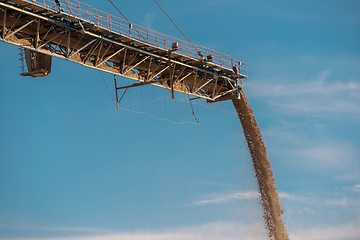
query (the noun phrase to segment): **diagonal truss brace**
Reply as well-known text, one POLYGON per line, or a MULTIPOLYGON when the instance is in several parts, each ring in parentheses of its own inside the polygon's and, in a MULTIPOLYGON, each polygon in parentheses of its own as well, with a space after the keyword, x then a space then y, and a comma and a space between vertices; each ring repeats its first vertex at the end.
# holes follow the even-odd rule
POLYGON ((4 39, 6 40, 23 29, 34 22, 38 20, 36 19, 34 19, 29 22, 25 24, 9 34, 6 34, 5 38, 4 39))

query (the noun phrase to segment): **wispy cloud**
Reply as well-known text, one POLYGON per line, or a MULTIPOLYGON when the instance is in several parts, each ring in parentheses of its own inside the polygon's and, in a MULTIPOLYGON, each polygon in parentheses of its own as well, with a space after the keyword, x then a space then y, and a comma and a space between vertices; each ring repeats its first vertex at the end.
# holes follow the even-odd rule
POLYGON ((348 167, 352 164, 355 164, 354 149, 353 151, 352 146, 344 144, 325 144, 316 146, 308 147, 294 151, 294 155, 296 155, 303 159, 302 163, 307 165, 311 165, 313 167, 324 168, 328 169, 331 168, 335 168, 340 169, 338 168, 348 167))
MULTIPOLYGON (((240 238, 244 240, 262 239, 266 239, 266 235, 262 223, 245 223, 223 222, 217 222, 200 225, 176 228, 154 231, 155 230, 116 233, 112 234, 102 234, 83 236, 62 236, 45 238, 51 240, 169 240, 216 240, 220 239, 225 240, 236 240, 240 238)), ((297 240, 338 240, 342 239, 351 240, 357 240, 360 236, 360 232, 359 223, 355 222, 351 223, 323 226, 319 226, 308 228, 301 227, 289 230, 290 239, 297 240)), ((15 240, 43 240, 43 237, 20 237, 15 240)))
MULTIPOLYGON (((323 206, 336 207, 341 207, 358 206, 360 203, 358 200, 353 198, 349 195, 343 194, 342 197, 325 198, 323 197, 313 197, 300 195, 292 194, 284 192, 280 192, 279 195, 281 200, 287 200, 301 202, 302 204, 298 206, 302 206, 309 205, 315 206, 319 205, 323 206)), ((303 208, 304 212, 307 212, 306 208, 307 207, 303 208)))
POLYGON ((286 96, 292 96, 308 94, 321 94, 332 95, 336 93, 343 92, 349 92, 355 95, 360 91, 360 83, 355 81, 342 82, 333 82, 327 81, 331 73, 331 72, 327 70, 323 70, 321 73, 311 79, 298 81, 299 82, 293 82, 279 83, 271 81, 253 81, 249 82, 249 88, 255 89, 250 94, 257 97, 271 96, 275 97, 286 96))
POLYGON ((193 179, 195 180, 192 180, 188 181, 192 184, 197 185, 207 186, 218 187, 234 187, 234 185, 233 184, 229 184, 221 182, 208 181, 193 179))
POLYGON ((195 201, 190 204, 190 205, 197 206, 201 206, 215 204, 222 204, 238 200, 246 200, 259 199, 259 195, 258 191, 251 190, 251 191, 240 192, 236 192, 221 194, 216 194, 204 199, 195 201))
POLYGON ((360 184, 355 184, 357 185, 353 185, 350 189, 355 192, 360 193, 360 184))
MULTIPOLYGON (((281 103, 280 102, 269 104, 276 108, 281 109, 283 113, 287 113, 296 114, 306 113, 315 115, 319 116, 323 116, 323 114, 349 114, 357 116, 360 113, 359 104, 354 102, 341 100, 335 100, 333 99, 327 102, 325 101, 314 100, 312 101, 308 99, 306 100, 300 100, 295 102, 281 103)), ((343 115, 333 115, 333 117, 338 116, 345 116, 343 115)))
POLYGON ((294 240, 340 240, 344 239, 349 240, 356 240, 360 239, 360 232, 359 223, 348 223, 348 224, 328 226, 327 227, 321 226, 317 228, 307 229, 299 229, 295 231, 291 232, 290 238, 294 240))
MULTIPOLYGON (((255 239, 265 239, 265 232, 262 223, 246 223, 246 224, 230 222, 215 222, 207 224, 170 229, 155 231, 154 230, 131 232, 126 232, 111 234, 91 234, 87 236, 77 236, 55 237, 51 237, 46 239, 55 240, 123 240, 170 240, 216 240, 220 239, 229 240, 233 240, 238 239, 240 235, 242 239, 246 240, 255 239)), ((24 237, 16 238, 16 240, 39 240, 45 238, 24 237)))
POLYGON ((297 196, 297 195, 285 192, 279 192, 279 195, 280 199, 285 200, 301 200, 302 198, 303 197, 297 196))
POLYGON ((317 212, 312 209, 305 207, 300 209, 299 208, 298 213, 303 214, 311 214, 312 215, 316 213, 317 212))
POLYGON ((349 206, 349 203, 346 197, 344 197, 340 199, 326 199, 324 203, 327 205, 334 206, 345 207, 349 206))
MULTIPOLYGON (((265 138, 272 139, 269 150, 270 154, 274 154, 278 158, 296 168, 300 167, 311 171, 321 169, 334 170, 330 172, 334 177, 334 172, 336 172, 338 178, 344 174, 350 179, 359 179, 359 162, 357 146, 349 140, 329 139, 325 137, 312 137, 312 138, 298 130, 307 126, 300 123, 289 126, 285 124, 267 129, 264 133, 265 138), (283 148, 284 144, 288 144, 288 148, 283 148)), ((315 124, 317 132, 321 128, 331 131, 328 126, 317 126, 315 124)), ((322 171, 323 175, 326 172, 322 171)))
POLYGON ((36 233, 42 232, 43 233, 54 233, 68 235, 77 234, 75 235, 92 234, 109 234, 114 232, 110 230, 101 229, 97 228, 77 227, 70 227, 52 226, 30 225, 7 225, 1 224, 0 226, 0 230, 7 230, 22 231, 36 233))
MULTIPOLYGON (((260 198, 259 192, 255 190, 251 190, 249 191, 237 192, 214 194, 206 198, 192 202, 189 206, 203 206, 217 204, 223 204, 235 201, 242 200, 259 200, 260 198)), ((300 196, 285 192, 279 192, 279 197, 283 200, 300 200, 303 198, 300 196)))
POLYGON ((282 112, 295 114, 310 113, 314 114, 331 113, 339 113, 355 115, 360 115, 360 80, 337 81, 329 80, 331 72, 327 70, 324 70, 317 75, 308 79, 299 79, 292 81, 287 81, 279 82, 275 80, 268 79, 264 80, 254 80, 248 83, 248 87, 249 95, 257 98, 261 97, 266 98, 269 104, 273 107, 282 110, 282 112))

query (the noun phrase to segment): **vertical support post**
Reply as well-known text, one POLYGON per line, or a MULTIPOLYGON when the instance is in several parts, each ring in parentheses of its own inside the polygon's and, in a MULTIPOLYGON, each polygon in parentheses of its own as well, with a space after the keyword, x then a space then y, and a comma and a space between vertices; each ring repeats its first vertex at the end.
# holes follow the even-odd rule
POLYGON ((114 73, 114 83, 115 89, 116 103, 116 108, 119 108, 119 106, 118 94, 117 81, 116 76, 114 73))
POLYGON ((125 70, 126 61, 127 53, 127 49, 126 47, 124 54, 124 56, 121 71, 120 69, 120 73, 122 73, 123 74, 125 70))
POLYGON ((193 84, 190 92, 193 93, 193 91, 196 87, 197 80, 198 76, 198 70, 196 70, 195 73, 194 83, 193 84))
POLYGON ((40 24, 40 19, 37 20, 37 25, 36 34, 34 46, 36 50, 37 49, 39 45, 40 41, 40 28, 41 22, 40 24))
POLYGON ((216 90, 219 77, 220 76, 216 76, 214 73, 215 82, 212 94, 213 99, 215 96, 215 94, 216 90))
POLYGON ((67 38, 67 42, 66 51, 67 58, 70 56, 71 52, 70 44, 71 38, 71 31, 69 30, 67 38))
POLYGON ((5 39, 6 29, 6 22, 7 12, 7 8, 5 8, 3 22, 2 37, 2 39, 5 39))
POLYGON ((154 57, 150 57, 149 65, 147 74, 146 79, 146 81, 149 81, 150 79, 150 74, 153 58, 154 57))
POLYGON ((133 28, 133 24, 131 23, 128 24, 129 35, 131 38, 131 29, 133 28))
POLYGON ((175 99, 174 86, 173 80, 172 79, 170 80, 171 84, 171 95, 172 99, 175 99))
POLYGON ((175 65, 173 70, 171 64, 171 50, 168 50, 168 58, 169 74, 169 80, 171 92, 171 96, 173 100, 175 98, 174 89, 173 72, 174 71, 176 66, 175 65))

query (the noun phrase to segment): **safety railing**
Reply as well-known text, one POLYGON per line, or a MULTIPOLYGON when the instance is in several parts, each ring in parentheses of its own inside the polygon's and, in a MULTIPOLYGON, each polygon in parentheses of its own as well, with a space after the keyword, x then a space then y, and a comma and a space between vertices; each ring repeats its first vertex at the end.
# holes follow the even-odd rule
POLYGON ((183 56, 199 60, 208 61, 221 67, 234 70, 246 76, 247 74, 246 63, 221 52, 205 47, 193 44, 189 42, 167 35, 128 21, 124 19, 95 8, 89 4, 75 0, 61 0, 57 1, 53 0, 24 0, 54 11, 62 12, 90 23, 96 27, 105 29, 111 32, 122 35, 146 44, 151 45, 164 50, 169 50, 174 48, 173 43, 177 43, 176 49, 177 47, 176 53, 183 55, 183 56))

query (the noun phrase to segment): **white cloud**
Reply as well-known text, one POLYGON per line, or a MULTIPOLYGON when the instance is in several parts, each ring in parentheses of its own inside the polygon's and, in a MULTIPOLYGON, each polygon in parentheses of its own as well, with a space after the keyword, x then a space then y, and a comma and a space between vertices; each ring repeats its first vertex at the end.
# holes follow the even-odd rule
MULTIPOLYGON (((123 240, 170 240, 216 240, 220 239, 225 240, 237 240, 241 235, 241 239, 247 240, 254 239, 265 239, 265 230, 262 223, 245 223, 247 224, 228 222, 216 222, 201 225, 178 228, 170 229, 159 231, 148 231, 128 232, 109 234, 91 234, 87 236, 76 236, 60 237, 46 238, 52 240, 123 240)), ((39 240, 45 238, 22 237, 24 238, 16 238, 16 240, 39 240)))
POLYGON ((335 124, 323 127, 323 129, 316 128, 315 133, 310 129, 301 132, 303 128, 309 128, 307 124, 300 123, 290 124, 284 123, 281 125, 270 127, 263 132, 266 142, 268 142, 268 151, 271 159, 279 163, 287 165, 293 170, 297 169, 306 170, 309 174, 319 170, 319 175, 323 176, 328 174, 330 180, 335 180, 348 181, 350 180, 358 182, 360 178, 360 171, 359 152, 357 146, 348 139, 329 138, 327 132, 331 132, 332 128, 335 124), (321 135, 316 137, 316 134, 321 135))
MULTIPOLYGON (((290 200, 299 202, 301 203, 296 205, 299 206, 303 206, 298 210, 300 214, 301 213, 311 212, 315 213, 315 211, 309 209, 308 207, 311 206, 314 208, 325 207, 327 208, 340 209, 348 207, 353 208, 358 208, 359 205, 360 207, 360 202, 356 196, 356 198, 350 195, 338 193, 336 193, 336 196, 331 196, 327 198, 321 197, 315 197, 303 196, 291 195, 291 197, 287 200, 290 200)), ((286 199, 287 198, 282 198, 282 200, 286 199)), ((280 199, 281 197, 281 192, 280 194, 280 199)))
POLYGON ((269 105, 286 113, 297 114, 308 113, 320 115, 324 113, 343 114, 360 115, 360 81, 356 80, 338 81, 328 80, 331 72, 327 70, 323 70, 320 74, 309 79, 297 79, 293 81, 284 81, 280 82, 276 80, 269 79, 263 80, 262 79, 249 81, 246 91, 248 91, 250 96, 257 97, 255 98, 263 97, 267 99, 269 105))
POLYGON ((357 168, 356 167, 357 164, 355 160, 355 155, 353 147, 351 145, 338 143, 339 144, 327 144, 309 147, 302 149, 292 151, 292 154, 301 158, 302 160, 298 163, 306 167, 332 169, 340 170, 357 168))
POLYGON ((299 150, 298 155, 311 159, 311 161, 316 160, 319 162, 324 163, 325 166, 325 163, 336 164, 340 164, 343 157, 347 155, 343 150, 335 148, 333 148, 330 146, 318 146, 316 147, 310 148, 302 150, 299 150))
POLYGON ((234 185, 233 184, 229 184, 220 182, 211 181, 207 181, 194 179, 195 180, 190 180, 190 183, 193 184, 204 186, 208 186, 223 187, 234 187, 234 185))
POLYGON ((352 185, 351 190, 359 193, 360 193, 360 184, 357 184, 353 186, 352 185))
MULTIPOLYGON (((45 238, 51 240, 170 240, 225 240, 235 240, 239 239, 246 240, 259 240, 266 239, 266 235, 264 227, 262 223, 247 223, 221 222, 215 222, 201 225, 154 231, 146 231, 126 232, 110 234, 90 234, 86 236, 73 236, 53 237, 45 238)), ((335 225, 321 226, 309 228, 298 228, 290 230, 289 233, 290 239, 295 240, 357 240, 360 236, 360 230, 358 223, 353 222, 353 223, 335 225)), ((43 240, 43 237, 20 237, 19 238, 15 238, 12 240, 43 240)))
MULTIPOLYGON (((357 115, 360 113, 359 103, 351 102, 352 101, 337 100, 333 99, 328 101, 310 100, 309 99, 305 100, 292 101, 285 103, 272 103, 271 106, 278 108, 288 113, 296 114, 301 113, 305 113, 303 112, 314 114, 320 117, 324 113, 329 113, 329 114, 333 113, 357 115)), ((333 115, 333 117, 337 116, 338 117, 343 115, 333 115)))
MULTIPOLYGON (((250 191, 240 192, 236 192, 221 194, 214 194, 204 199, 198 200, 191 203, 190 206, 202 206, 216 204, 223 204, 235 201, 242 200, 260 200, 260 196, 258 191, 252 190, 250 191)), ((301 197, 290 193, 284 192, 279 192, 279 195, 280 199, 285 200, 300 200, 303 198, 301 197)))
POLYGON ((325 205, 336 206, 341 207, 345 207, 349 206, 349 202, 346 197, 344 197, 340 199, 326 199, 325 201, 325 205))
POLYGON ((258 191, 250 190, 252 191, 239 192, 235 192, 223 194, 217 194, 201 200, 195 201, 191 204, 189 205, 198 206, 205 205, 218 204, 222 204, 233 201, 240 200, 246 200, 259 199, 259 193, 258 191))
POLYGON ((359 223, 347 223, 349 224, 337 225, 333 226, 321 227, 310 229, 301 229, 294 231, 289 235, 292 240, 356 240, 360 239, 360 232, 359 223))
POLYGON ((305 208, 307 207, 303 208, 302 208, 298 210, 298 213, 303 214, 312 214, 312 215, 316 213, 315 211, 309 208, 305 208))
POLYGON ((332 95, 341 92, 352 92, 356 94, 360 91, 360 83, 355 81, 342 82, 332 82, 326 81, 330 75, 330 71, 324 69, 321 73, 310 80, 305 80, 294 82, 279 83, 274 81, 269 80, 265 81, 260 80, 258 81, 253 80, 248 84, 250 89, 252 89, 251 94, 253 96, 258 97, 273 96, 271 97, 289 96, 293 96, 309 94, 332 95))
POLYGON ((285 200, 299 200, 303 198, 296 195, 290 193, 284 192, 279 192, 279 195, 280 199, 285 200))
POLYGON ((0 224, 0 229, 6 229, 15 230, 28 231, 33 232, 31 231, 38 232, 56 232, 66 233, 87 234, 107 234, 112 232, 113 231, 102 229, 93 228, 77 227, 68 227, 48 226, 39 226, 35 225, 21 226, 1 225, 0 224))

